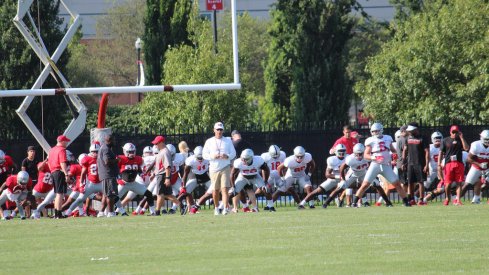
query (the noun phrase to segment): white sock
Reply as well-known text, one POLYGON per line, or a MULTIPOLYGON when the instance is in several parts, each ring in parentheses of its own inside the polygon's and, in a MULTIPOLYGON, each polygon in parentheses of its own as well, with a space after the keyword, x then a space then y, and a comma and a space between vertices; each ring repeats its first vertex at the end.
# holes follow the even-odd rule
POLYGON ((244 203, 243 206, 243 208, 245 208, 249 207, 249 204, 248 203, 244 203))
POLYGON ((223 209, 224 207, 223 202, 221 201, 219 201, 218 206, 219 209, 223 209))
POLYGON ((4 218, 7 218, 10 214, 10 210, 4 210, 3 213, 4 218))
POLYGON ((267 200, 267 206, 270 207, 274 207, 273 201, 271 200, 267 200))
POLYGON ((126 212, 125 208, 119 208, 117 209, 120 214, 122 214, 126 213, 126 212))
POLYGON ((177 206, 174 202, 171 208, 172 210, 176 210, 178 206, 177 206))
POLYGON ((304 206, 306 203, 305 199, 304 201, 303 199, 300 203, 301 206, 304 206))
POLYGON ((135 211, 137 213, 139 213, 141 211, 141 207, 139 206, 138 205, 135 211))
POLYGON ((79 215, 84 215, 85 213, 83 207, 80 206, 78 207, 79 215))
POLYGON ((12 217, 15 217, 17 213, 15 212, 17 211, 12 211, 11 214, 12 217))
POLYGON ((377 202, 381 203, 385 202, 384 201, 382 197, 380 197, 377 202))
POLYGON ((476 195, 474 195, 473 198, 472 202, 473 200, 473 202, 477 200, 480 200, 480 196, 476 195))
MULTIPOLYGON (((145 208, 143 208, 139 211, 146 212, 147 209, 145 208)), ((153 207, 154 209, 154 206, 153 207)), ((151 207, 150 206, 150 208, 151 208, 151 207)))
POLYGON ((149 209, 150 213, 153 214, 155 213, 155 206, 150 206, 149 209))

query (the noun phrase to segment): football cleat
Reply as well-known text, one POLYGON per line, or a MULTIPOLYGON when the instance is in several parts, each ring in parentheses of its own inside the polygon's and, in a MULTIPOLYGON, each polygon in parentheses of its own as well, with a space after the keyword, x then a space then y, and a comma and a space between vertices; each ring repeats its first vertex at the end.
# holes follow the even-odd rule
POLYGON ((393 207, 393 204, 391 203, 389 204, 384 205, 387 207, 393 207))
POLYGON ((188 207, 186 205, 182 205, 180 208, 180 213, 181 215, 185 215, 187 212, 188 207))
POLYGON ((421 200, 418 202, 418 206, 428 205, 425 203, 427 202, 425 202, 421 200))
POLYGON ((265 206, 263 210, 266 211, 270 210, 271 209, 267 206, 265 206))
POLYGON ((272 212, 276 212, 276 211, 275 207, 271 206, 273 207, 269 207, 269 211, 272 212))
POLYGON ((241 210, 244 212, 251 212, 251 211, 249 207, 245 207, 241 210))
POLYGON ((410 200, 409 202, 411 206, 416 205, 416 204, 415 200, 410 200))
POLYGON ((230 211, 226 208, 225 207, 222 211, 222 215, 226 215, 229 214, 230 211))
POLYGON ((479 197, 478 199, 474 199, 471 203, 472 204, 480 204, 481 202, 479 197))
POLYGON ((328 204, 324 203, 322 206, 322 208, 326 209, 328 206, 328 204))
POLYGON ((175 214, 176 212, 176 210, 172 209, 171 209, 166 213, 171 214, 175 214))
POLYGON ((216 216, 220 215, 220 213, 219 209, 215 208, 214 211, 214 215, 216 216))
POLYGON ((448 200, 444 200, 443 203, 444 206, 448 206, 449 205, 449 201, 448 200))
POLYGON ((25 216, 21 216, 20 219, 22 220, 26 220, 26 217, 25 216))
POLYGON ((165 215, 170 213, 165 209, 164 208, 161 212, 161 215, 165 215))
POLYGON ((370 207, 370 203, 367 201, 363 203, 363 206, 366 207, 370 207))
POLYGON ((132 215, 135 216, 139 215, 139 213, 135 211, 134 212, 133 210, 132 215))
POLYGON ((463 205, 461 201, 457 199, 453 201, 453 205, 460 206, 462 206, 463 205))
POLYGON ((302 205, 298 205, 298 210, 303 210, 306 208, 302 205))
POLYGON ((256 213, 260 211, 256 208, 254 208, 250 211, 253 213, 256 213))
POLYGON ((315 205, 310 205, 309 208, 311 209, 315 209, 315 205))
POLYGON ((197 208, 195 207, 191 207, 190 212, 190 214, 195 214, 199 213, 197 208))
POLYGON ((127 212, 125 212, 120 215, 122 216, 129 216, 127 212))
POLYGON ((381 202, 377 202, 376 201, 375 206, 381 206, 383 204, 381 202))

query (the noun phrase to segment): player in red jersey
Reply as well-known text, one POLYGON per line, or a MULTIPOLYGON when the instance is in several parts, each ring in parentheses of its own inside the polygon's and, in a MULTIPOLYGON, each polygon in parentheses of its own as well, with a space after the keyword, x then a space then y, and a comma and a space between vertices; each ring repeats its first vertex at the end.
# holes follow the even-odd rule
POLYGON ((5 182, 8 176, 11 175, 16 168, 16 166, 13 161, 11 157, 7 155, 1 150, 0 151, 0 182, 5 182))
MULTIPOLYGON (((29 177, 28 173, 24 171, 21 171, 16 175, 9 176, 0 188, 1 195, 0 196, 0 205, 3 205, 7 200, 16 203, 19 211, 20 217, 24 221, 25 217, 24 209, 21 202, 27 197, 27 190, 32 188, 32 181, 29 177)), ((4 220, 9 218, 4 216, 4 220)))
MULTIPOLYGON (((134 144, 130 143, 126 143, 123 147, 124 155, 118 155, 119 161, 118 165, 119 167, 119 171, 122 179, 118 181, 118 194, 121 199, 129 190, 139 195, 144 195, 149 205, 149 209, 151 214, 155 214, 154 201, 153 196, 151 192, 147 190, 146 186, 142 183, 136 181, 137 175, 142 173, 143 159, 141 156, 136 155, 136 148, 134 144)), ((123 204, 118 200, 116 204, 118 212, 123 215, 127 215, 123 204)))

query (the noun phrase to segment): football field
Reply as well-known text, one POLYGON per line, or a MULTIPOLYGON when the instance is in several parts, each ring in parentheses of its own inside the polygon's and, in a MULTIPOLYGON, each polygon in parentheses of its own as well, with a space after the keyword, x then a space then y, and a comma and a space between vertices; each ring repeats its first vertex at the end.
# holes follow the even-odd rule
POLYGON ((353 209, 331 207, 325 210, 321 208, 299 211, 294 208, 277 208, 278 212, 242 213, 225 216, 215 216, 208 210, 196 215, 167 215, 159 217, 73 218, 61 220, 42 219, 21 221, 17 219, 0 223, 1 232, 0 243, 1 248, 0 269, 1 274, 240 274, 363 274, 464 273, 489 274, 489 204, 479 205, 443 206, 439 203, 421 207, 406 208, 396 204, 395 208, 375 207, 353 209))

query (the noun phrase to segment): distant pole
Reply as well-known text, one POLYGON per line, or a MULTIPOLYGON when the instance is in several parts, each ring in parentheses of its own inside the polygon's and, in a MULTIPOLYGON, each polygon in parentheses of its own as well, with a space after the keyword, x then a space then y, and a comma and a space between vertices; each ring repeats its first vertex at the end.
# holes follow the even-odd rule
MULTIPOLYGON (((135 45, 137 52, 137 72, 138 70, 137 79, 137 86, 139 86, 141 81, 141 72, 140 68, 141 60, 141 39, 138 37, 135 43, 135 45)), ((141 100, 141 93, 138 93, 138 102, 142 101, 141 100)))
POLYGON ((216 54, 218 53, 217 42, 217 11, 215 8, 213 11, 213 25, 214 43, 214 50, 216 54))

